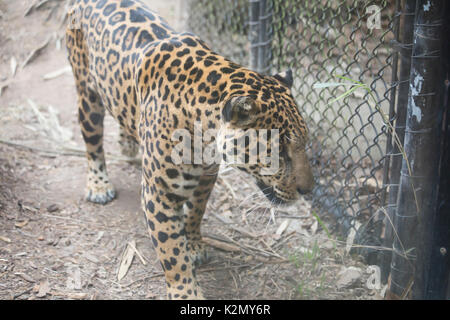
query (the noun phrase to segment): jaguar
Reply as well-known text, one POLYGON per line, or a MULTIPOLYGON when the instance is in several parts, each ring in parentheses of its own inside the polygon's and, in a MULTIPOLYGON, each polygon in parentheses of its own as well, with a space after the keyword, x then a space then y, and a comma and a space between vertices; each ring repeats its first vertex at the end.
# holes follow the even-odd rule
MULTIPOLYGON (((74 0, 69 13, 70 24, 65 32, 68 57, 73 71, 78 99, 78 118, 86 148, 88 168, 85 199, 96 204, 105 204, 116 198, 116 192, 108 176, 103 147, 103 120, 107 110, 120 125, 119 143, 122 154, 132 157, 142 153, 141 200, 152 241, 165 275, 168 299, 205 299, 195 274, 196 266, 206 259, 205 245, 202 241, 200 226, 207 202, 217 178, 220 163, 175 163, 172 153, 179 142, 171 137, 176 130, 182 129, 193 134, 195 122, 200 123, 202 129, 232 130, 236 129, 279 130, 279 166, 272 175, 261 174, 261 169, 267 167, 268 163, 238 163, 236 167, 254 178, 264 194, 273 202, 288 205, 313 189, 314 180, 306 152, 309 132, 291 92, 293 77, 290 70, 272 76, 260 74, 233 62, 215 52, 198 37, 190 33, 180 33, 171 28, 166 21, 138 0, 74 0)), ((243 147, 246 155, 251 151, 248 143, 243 147)))

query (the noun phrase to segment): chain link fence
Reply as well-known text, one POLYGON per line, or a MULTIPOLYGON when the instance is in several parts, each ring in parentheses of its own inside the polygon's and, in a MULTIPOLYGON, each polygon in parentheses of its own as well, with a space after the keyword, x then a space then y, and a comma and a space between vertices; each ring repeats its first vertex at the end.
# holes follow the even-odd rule
POLYGON ((249 0, 230 0, 224 1, 212 0, 188 0, 187 11, 188 11, 187 28, 192 32, 198 35, 215 51, 242 65, 248 65, 250 54, 250 43, 248 42, 249 20, 249 0))
POLYGON ((376 252, 366 248, 381 246, 380 240, 387 184, 387 155, 392 144, 388 122, 392 119, 395 96, 392 94, 393 76, 396 72, 396 52, 391 50, 398 22, 393 1, 262 0, 190 0, 188 5, 189 15, 189 29, 209 43, 212 49, 241 64, 263 73, 271 74, 291 68, 295 79, 293 91, 302 114, 306 119, 310 130, 309 154, 317 177, 317 186, 313 194, 313 202, 317 212, 324 212, 336 216, 338 228, 347 236, 352 230, 356 231, 356 242, 364 247, 360 252, 369 255, 376 252))
POLYGON ((300 108, 310 127, 311 135, 310 152, 320 187, 316 189, 314 201, 322 210, 334 214, 337 218, 342 231, 346 234, 354 227, 359 228, 356 241, 359 245, 379 246, 381 214, 379 210, 383 208, 385 195, 383 179, 386 149, 388 138, 386 122, 390 117, 392 73, 394 52, 390 50, 394 34, 393 30, 395 24, 393 2, 383 1, 280 1, 270 1, 272 8, 272 33, 271 60, 275 69, 291 68, 296 72, 294 92, 300 108), (378 16, 378 21, 370 21, 373 15, 378 16))

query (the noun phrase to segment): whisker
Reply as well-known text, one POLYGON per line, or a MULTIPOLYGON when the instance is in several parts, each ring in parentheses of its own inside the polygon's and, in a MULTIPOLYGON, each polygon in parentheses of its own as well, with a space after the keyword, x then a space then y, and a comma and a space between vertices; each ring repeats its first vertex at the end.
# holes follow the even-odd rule
POLYGON ((255 204, 255 205, 246 211, 246 216, 247 216, 255 212, 257 209, 261 207, 260 204, 255 204))
POLYGON ((271 188, 272 187, 268 187, 261 190, 257 190, 245 198, 238 207, 239 209, 245 201, 249 200, 253 197, 254 197, 252 200, 256 200, 254 199, 259 198, 265 197, 264 192, 265 191, 271 188), (262 194, 260 193, 261 191, 262 193, 262 194), (253 196, 258 196, 256 197, 253 196))
POLYGON ((287 135, 285 135, 284 138, 286 138, 286 139, 295 143, 303 142, 301 141, 304 140, 300 137, 294 136, 294 138, 292 138, 287 135))

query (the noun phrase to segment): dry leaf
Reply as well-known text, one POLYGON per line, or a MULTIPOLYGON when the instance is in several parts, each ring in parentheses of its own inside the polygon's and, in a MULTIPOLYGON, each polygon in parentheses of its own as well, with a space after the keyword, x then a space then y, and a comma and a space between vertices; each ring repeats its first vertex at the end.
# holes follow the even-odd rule
MULTIPOLYGON (((128 271, 133 261, 135 253, 135 250, 129 245, 127 245, 127 246, 122 257, 121 263, 117 275, 118 281, 120 281, 124 278, 128 271)), ((135 247, 136 244, 134 240, 133 241, 132 239, 131 244, 135 247)))
POLYGON ((0 236, 0 240, 1 240, 7 243, 11 243, 11 239, 8 238, 3 236, 0 236))
POLYGON ((132 244, 131 241, 128 245, 134 250, 136 254, 143 264, 143 265, 147 265, 146 261, 145 260, 142 256, 137 249, 135 245, 135 244, 134 240, 132 244))
POLYGON ((22 228, 28 224, 29 220, 27 220, 20 222, 16 222, 15 225, 16 227, 21 228, 22 228))
POLYGON ((277 236, 281 236, 284 231, 286 230, 290 223, 291 222, 287 219, 285 220, 284 220, 278 228, 276 232, 276 234, 277 236))

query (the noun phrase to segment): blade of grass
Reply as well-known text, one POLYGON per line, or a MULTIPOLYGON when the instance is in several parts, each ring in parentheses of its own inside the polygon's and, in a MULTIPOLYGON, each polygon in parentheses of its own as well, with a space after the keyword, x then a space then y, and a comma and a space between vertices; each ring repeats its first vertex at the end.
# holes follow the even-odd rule
POLYGON ((354 85, 353 87, 345 92, 328 103, 328 105, 332 104, 337 101, 341 100, 352 94, 352 93, 363 86, 359 85, 354 85))

